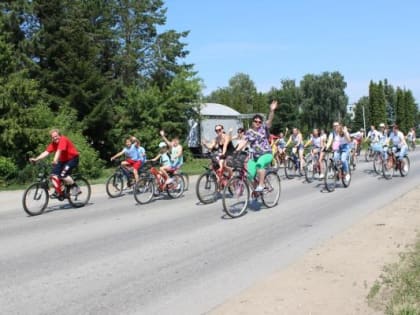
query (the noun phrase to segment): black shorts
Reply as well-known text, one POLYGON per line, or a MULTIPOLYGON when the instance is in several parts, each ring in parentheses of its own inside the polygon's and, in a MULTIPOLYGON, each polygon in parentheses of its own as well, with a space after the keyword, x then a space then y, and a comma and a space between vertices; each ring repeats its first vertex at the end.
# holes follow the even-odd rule
POLYGON ((52 175, 55 175, 61 178, 64 178, 71 174, 72 170, 78 166, 79 162, 79 158, 78 156, 68 161, 64 162, 59 161, 53 168, 52 173, 52 175))

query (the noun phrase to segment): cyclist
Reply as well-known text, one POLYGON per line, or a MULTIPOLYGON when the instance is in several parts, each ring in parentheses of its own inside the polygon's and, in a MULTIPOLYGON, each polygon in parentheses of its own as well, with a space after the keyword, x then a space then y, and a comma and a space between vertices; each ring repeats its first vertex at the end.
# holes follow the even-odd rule
POLYGON ((412 144, 414 148, 415 147, 416 137, 415 128, 410 128, 409 132, 407 133, 406 138, 407 144, 412 144))
POLYGON ((146 155, 146 151, 145 151, 144 147, 141 146, 140 140, 133 136, 131 136, 131 139, 132 141, 135 145, 138 151, 140 163, 140 168, 142 167, 147 159, 146 155))
MULTIPOLYGON (((286 144, 285 137, 283 132, 280 132, 276 141, 277 153, 275 157, 278 161, 278 162, 279 167, 282 163, 284 166, 284 161, 286 157, 286 144)), ((286 129, 286 134, 287 132, 287 127, 286 129)))
POLYGON ((324 139, 320 136, 320 132, 318 128, 314 128, 310 138, 305 144, 304 147, 311 145, 311 155, 312 157, 318 154, 318 160, 320 167, 320 178, 324 177, 322 165, 322 161, 324 157, 324 152, 325 144, 324 139))
POLYGON ((297 150, 300 162, 300 167, 301 171, 303 171, 304 161, 304 155, 303 157, 304 149, 303 138, 302 134, 299 130, 299 129, 295 127, 295 128, 292 129, 292 133, 289 138, 286 144, 286 148, 287 147, 292 143, 294 148, 297 150))
POLYGON ((161 129, 160 134, 162 138, 169 148, 170 152, 171 162, 171 167, 174 171, 175 170, 179 169, 183 164, 183 148, 180 144, 179 142, 179 138, 177 136, 172 139, 172 141, 169 141, 165 135, 165 132, 161 129))
POLYGON ((275 111, 278 105, 278 101, 273 101, 270 106, 270 112, 268 118, 264 124, 263 121, 263 117, 259 114, 253 115, 252 125, 245 135, 245 141, 242 142, 234 152, 238 152, 245 148, 246 145, 249 144, 253 156, 248 160, 247 167, 249 179, 253 180, 257 173, 259 178, 258 186, 254 190, 260 192, 264 190, 265 168, 269 166, 273 158, 272 151, 269 141, 269 129, 271 126, 275 111))
POLYGON ((160 142, 158 146, 159 146, 159 152, 156 157, 155 157, 150 161, 155 161, 159 160, 160 165, 159 172, 161 176, 165 179, 165 184, 169 184, 172 183, 172 178, 169 177, 168 172, 172 170, 172 161, 170 153, 167 144, 164 142, 160 142))
POLYGON ((30 161, 34 163, 47 157, 51 153, 55 152, 55 154, 52 162, 53 166, 52 173, 52 183, 56 191, 50 196, 53 198, 64 199, 64 193, 62 185, 62 181, 71 187, 71 194, 76 195, 80 194, 81 192, 80 188, 75 183, 71 176, 71 171, 79 165, 79 152, 71 140, 65 136, 60 134, 59 129, 51 129, 50 134, 52 141, 41 154, 34 158, 30 158, 30 161))
POLYGON ((347 129, 347 127, 343 126, 337 122, 333 123, 334 130, 330 134, 326 148, 329 149, 332 145, 332 149, 334 153, 334 160, 339 160, 341 157, 342 166, 346 181, 350 181, 350 177, 348 161, 348 155, 349 155, 351 139, 347 129))
POLYGON ((216 151, 218 155, 219 165, 219 170, 226 170, 229 172, 229 176, 231 176, 233 172, 231 168, 226 165, 226 159, 231 157, 235 149, 232 143, 232 138, 229 132, 227 135, 224 131, 224 126, 219 124, 215 126, 215 131, 217 135, 215 139, 210 143, 206 143, 204 140, 202 143, 208 150, 212 151, 216 151))
MULTIPOLYGON (((127 171, 126 175, 129 180, 128 174, 130 166, 132 168, 136 183, 139 177, 138 175, 138 171, 142 164, 140 157, 139 151, 136 145, 136 139, 132 137, 128 137, 125 141, 125 147, 109 159, 112 161, 121 156, 125 154, 125 160, 120 163, 123 169, 127 171)), ((129 182, 127 184, 129 187, 133 184, 129 182)))
POLYGON ((408 149, 408 146, 405 140, 404 134, 400 131, 398 126, 399 125, 395 124, 391 127, 393 127, 392 131, 389 136, 387 143, 392 142, 392 150, 396 155, 400 161, 402 160, 407 153, 408 149))

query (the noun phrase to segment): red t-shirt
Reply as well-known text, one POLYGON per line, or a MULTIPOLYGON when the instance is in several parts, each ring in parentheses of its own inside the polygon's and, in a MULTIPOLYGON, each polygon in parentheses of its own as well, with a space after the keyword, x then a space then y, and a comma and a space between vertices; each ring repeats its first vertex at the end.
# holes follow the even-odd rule
POLYGON ((50 153, 55 152, 58 150, 61 150, 60 159, 59 157, 60 162, 66 162, 74 158, 79 155, 78 151, 74 145, 68 138, 64 136, 60 136, 60 139, 58 143, 54 143, 54 142, 51 143, 47 146, 46 151, 50 153))

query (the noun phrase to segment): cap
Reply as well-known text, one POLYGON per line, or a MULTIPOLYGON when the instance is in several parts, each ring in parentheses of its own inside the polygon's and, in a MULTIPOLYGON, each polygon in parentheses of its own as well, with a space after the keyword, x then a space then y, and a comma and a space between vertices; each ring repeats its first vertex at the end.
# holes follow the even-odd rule
POLYGON ((384 123, 380 123, 379 126, 381 129, 383 127, 384 129, 385 125, 384 123))
POLYGON ((163 148, 167 146, 165 142, 160 142, 159 144, 159 148, 163 148))

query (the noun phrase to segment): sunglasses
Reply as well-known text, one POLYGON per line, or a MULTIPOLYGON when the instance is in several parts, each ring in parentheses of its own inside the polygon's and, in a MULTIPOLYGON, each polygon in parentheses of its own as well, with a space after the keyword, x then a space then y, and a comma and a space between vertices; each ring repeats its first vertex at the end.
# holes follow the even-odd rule
POLYGON ((223 130, 220 128, 217 129, 215 129, 215 132, 219 132, 223 130))
POLYGON ((263 122, 260 120, 253 120, 254 123, 260 124, 263 122))

